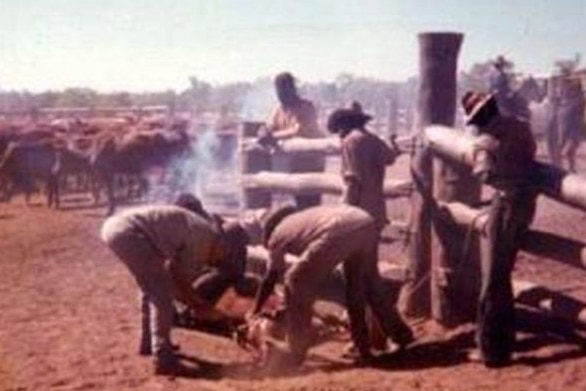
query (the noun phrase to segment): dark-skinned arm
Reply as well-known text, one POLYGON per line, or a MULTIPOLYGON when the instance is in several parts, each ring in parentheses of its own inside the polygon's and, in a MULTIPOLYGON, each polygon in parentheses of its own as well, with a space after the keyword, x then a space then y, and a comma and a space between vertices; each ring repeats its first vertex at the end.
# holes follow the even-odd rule
POLYGON ((253 315, 259 314, 269 297, 273 292, 276 284, 279 280, 284 266, 284 254, 270 253, 270 260, 268 269, 263 279, 255 300, 255 303, 253 311, 253 315))
POLYGON ((253 311, 253 315, 256 315, 260 312, 269 296, 273 293, 275 286, 278 281, 279 277, 279 272, 275 271, 268 270, 263 279, 257 295, 255 301, 255 303, 253 311))
POLYGON ((186 305, 196 313, 204 318, 212 320, 227 320, 229 317, 225 314, 217 309, 210 303, 196 295, 191 286, 191 282, 182 277, 177 269, 170 265, 169 270, 172 281, 176 299, 180 301, 186 305))
POLYGON ((357 206, 359 205, 360 189, 360 183, 358 179, 353 176, 345 178, 346 186, 345 194, 344 198, 344 202, 350 205, 357 206))

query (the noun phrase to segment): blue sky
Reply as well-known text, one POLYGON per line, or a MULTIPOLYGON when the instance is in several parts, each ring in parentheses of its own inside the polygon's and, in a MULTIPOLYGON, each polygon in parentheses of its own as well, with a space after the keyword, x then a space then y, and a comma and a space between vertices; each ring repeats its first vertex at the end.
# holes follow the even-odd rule
POLYGON ((73 86, 85 86, 105 91, 120 90, 136 91, 186 87, 190 75, 215 83, 254 79, 288 69, 304 81, 332 80, 341 72, 390 80, 401 80, 417 73, 418 59, 417 33, 424 31, 458 31, 466 34, 460 57, 461 68, 503 53, 515 60, 519 71, 542 73, 551 72, 554 59, 573 57, 576 52, 586 52, 586 7, 582 0, 435 0, 168 0, 0 0, 0 89, 27 89, 35 91, 73 86))

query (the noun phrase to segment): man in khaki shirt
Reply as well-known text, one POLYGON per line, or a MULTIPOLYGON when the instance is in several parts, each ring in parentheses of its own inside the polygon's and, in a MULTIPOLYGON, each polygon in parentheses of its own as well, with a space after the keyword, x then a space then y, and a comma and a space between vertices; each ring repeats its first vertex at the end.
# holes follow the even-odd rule
POLYGON ((412 341, 413 337, 411 330, 403 321, 392 303, 384 299, 377 263, 378 230, 372 217, 359 208, 346 205, 333 206, 319 206, 297 211, 293 207, 277 209, 265 219, 264 230, 265 245, 269 251, 270 259, 267 272, 259 290, 253 313, 258 315, 278 280, 284 279, 286 310, 286 329, 289 346, 286 356, 292 365, 301 365, 312 342, 311 328, 312 306, 320 287, 331 274, 338 264, 342 263, 346 282, 346 303, 350 318, 352 338, 363 361, 371 358, 368 334, 365 318, 365 304, 369 304, 387 336, 392 337, 397 344, 403 346, 412 341), (299 262, 286 269, 285 260, 286 252, 299 256, 299 262))
POLYGON ((375 219, 378 229, 382 230, 387 223, 384 190, 384 182, 386 166, 391 165, 395 160, 398 153, 390 147, 378 137, 368 131, 365 127, 366 123, 372 118, 357 108, 352 109, 338 109, 331 114, 328 120, 328 130, 332 133, 338 134, 341 139, 342 175, 346 187, 343 199, 345 203, 359 207, 366 211, 375 219))
MULTIPOLYGON (((293 75, 288 72, 282 72, 275 77, 275 86, 278 99, 280 104, 276 107, 267 123, 268 136, 273 139, 280 140, 294 137, 319 138, 324 136, 318 126, 316 108, 312 102, 299 96, 293 75)), ((290 166, 290 172, 294 173, 313 172, 322 172, 325 167, 325 156, 313 152, 291 154, 289 162, 290 166)), ((295 197, 298 208, 303 208, 320 204, 321 196, 317 195, 304 195, 295 197)))
POLYGON ((529 124, 514 117, 502 115, 493 95, 475 92, 467 92, 461 101, 467 116, 467 123, 476 127, 479 135, 475 148, 473 174, 496 189, 489 210, 487 228, 488 245, 486 254, 481 265, 481 286, 478 305, 476 338, 479 350, 469 357, 481 361, 488 367, 501 367, 510 363, 515 339, 514 312, 514 302, 512 286, 512 273, 517 253, 524 235, 527 231, 535 212, 537 192, 536 187, 537 179, 533 176, 536 171, 534 161, 536 146, 529 124))
POLYGON ((186 208, 173 205, 149 205, 128 209, 106 220, 101 229, 101 238, 127 267, 141 290, 143 326, 141 340, 141 354, 150 354, 151 345, 154 350, 154 364, 156 374, 173 374, 181 370, 170 337, 174 312, 173 299, 180 301, 197 312, 206 313, 211 317, 224 318, 223 314, 213 309, 211 305, 196 294, 191 285, 205 266, 218 267, 229 260, 228 247, 223 241, 222 235, 213 229, 209 221, 186 208), (154 322, 148 322, 152 311, 154 322))

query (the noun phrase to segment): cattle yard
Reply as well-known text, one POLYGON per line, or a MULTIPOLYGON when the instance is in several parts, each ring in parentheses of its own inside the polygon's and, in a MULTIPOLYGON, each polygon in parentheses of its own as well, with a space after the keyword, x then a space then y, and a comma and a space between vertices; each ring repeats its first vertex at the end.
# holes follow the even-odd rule
MULTIPOLYGON (((404 270, 414 263, 428 267, 408 282, 411 293, 404 308, 417 340, 399 355, 390 354, 368 367, 357 366, 340 355, 349 339, 347 328, 329 330, 326 340, 313 349, 302 367, 279 372, 256 367, 253 356, 224 334, 184 325, 175 331, 175 339, 180 345, 180 357, 197 369, 192 375, 169 378, 153 376, 148 359, 137 355, 138 313, 135 282, 97 237, 103 218, 130 205, 170 202, 180 191, 198 194, 209 211, 243 222, 257 209, 289 201, 296 195, 322 194, 322 203, 336 203, 344 188, 341 176, 338 138, 315 140, 293 138, 268 147, 258 142, 260 123, 244 122, 227 129, 173 115, 155 106, 152 119, 136 108, 128 116, 89 118, 83 108, 70 110, 75 116, 46 121, 31 117, 26 124, 5 123, 0 130, 0 264, 0 390, 141 390, 146 389, 275 390, 319 389, 468 390, 531 390, 586 389, 586 379, 581 370, 586 362, 586 287, 583 283, 584 261, 582 235, 586 222, 582 174, 586 166, 586 152, 578 150, 577 173, 569 173, 545 164, 547 147, 541 142, 537 159, 539 197, 536 217, 515 265, 514 276, 517 341, 512 365, 495 371, 468 360, 467 355, 475 345, 473 316, 478 282, 471 268, 478 268, 478 254, 466 253, 466 265, 457 249, 471 237, 482 242, 487 218, 476 206, 489 188, 482 188, 451 164, 469 165, 473 159, 471 140, 454 128, 455 62, 461 37, 451 33, 438 36, 421 36, 422 71, 418 137, 391 138, 387 141, 403 154, 386 172, 384 190, 391 224, 385 228, 379 252, 381 269, 386 277, 402 280, 404 270), (325 173, 288 173, 289 153, 328 155, 325 173), (431 194, 412 177, 413 153, 421 147, 420 141, 434 153, 425 168, 431 194), (470 289, 454 299, 438 272, 466 270, 458 284, 470 289), (443 233, 438 228, 444 219, 454 225, 443 233), (425 210, 437 207, 431 219, 425 210), (467 314, 462 318, 452 319, 457 312, 467 314), (438 80, 445 84, 439 95, 438 80)), ((226 312, 242 319, 252 303, 229 290, 217 305, 226 312)), ((249 270, 258 272, 267 258, 262 249, 249 247, 249 270)), ((335 304, 319 303, 340 318, 340 310, 335 304)))
MULTIPOLYGON (((522 324, 515 365, 498 371, 491 371, 478 364, 466 362, 466 353, 473 345, 473 325, 468 323, 451 329, 441 330, 431 321, 413 323, 419 341, 399 360, 390 360, 381 368, 357 368, 340 358, 340 352, 349 336, 341 335, 313 350, 307 363, 295 372, 276 376, 258 373, 250 369, 250 357, 231 340, 190 329, 177 329, 176 337, 186 358, 200 362, 201 378, 177 378, 173 380, 151 376, 149 360, 137 355, 135 343, 138 329, 135 285, 124 269, 98 240, 98 229, 107 212, 106 205, 94 206, 90 199, 71 194, 64 197, 63 210, 48 209, 38 194, 26 205, 23 195, 18 195, 9 203, 0 204, 0 266, 1 312, 0 322, 0 390, 78 390, 82 389, 105 390, 185 389, 236 390, 352 389, 435 390, 502 389, 505 381, 509 390, 527 389, 550 390, 565 388, 578 389, 586 387, 586 380, 582 375, 585 358, 579 342, 555 321, 545 321, 536 310, 519 304, 518 309, 522 324)), ((577 299, 586 299, 582 275, 574 269, 545 258, 523 253, 517 263, 515 277, 553 288, 577 299)), ((585 225, 583 214, 541 197, 534 228, 561 234, 579 241, 585 225)), ((400 266, 406 263, 406 255, 401 241, 381 248, 382 261, 400 266)), ((405 155, 388 171, 393 178, 408 178, 409 157, 405 155)), ((408 204, 399 200, 389 202, 390 217, 405 220, 408 204)), ((228 296, 219 304, 234 311, 243 311, 250 303, 228 296)), ((328 171, 334 175, 338 168, 332 163, 328 171)), ((581 154, 582 168, 585 161, 581 154)))
MULTIPOLYGON (((477 389, 500 390, 504 381, 511 391, 523 388, 543 390, 586 386, 579 369, 584 365, 582 307, 559 311, 549 292, 535 302, 519 301, 517 305, 520 329, 515 365, 495 373, 467 360, 466 353, 474 347, 472 322, 444 328, 429 320, 411 320, 418 341, 400 358, 391 358, 378 368, 357 368, 339 355, 349 338, 348 333, 333 333, 327 341, 313 350, 303 367, 290 373, 268 373, 255 369, 251 356, 228 337, 184 327, 175 331, 184 359, 198 364, 201 369, 195 378, 166 379, 152 376, 148 360, 135 353, 138 312, 134 282, 98 239, 99 226, 112 208, 106 186, 98 189, 78 170, 65 170, 59 180, 61 201, 58 208, 48 208, 43 188, 45 177, 35 175, 29 200, 20 188, 0 205, 1 301, 0 336, 0 390, 80 389, 119 390, 167 389, 260 390, 328 389, 461 390, 477 389)), ((155 202, 167 202, 181 190, 198 193, 210 211, 232 218, 243 218, 258 199, 272 198, 273 202, 288 201, 292 195, 307 192, 322 192, 324 203, 336 203, 343 188, 339 176, 339 146, 334 139, 311 143, 293 140, 283 143, 269 156, 273 163, 253 162, 253 170, 245 166, 255 148, 254 139, 243 137, 241 131, 252 124, 217 133, 174 122, 130 126, 117 119, 100 120, 108 141, 120 152, 120 145, 131 145, 123 168, 132 162, 135 168, 113 179, 115 208, 155 202), (325 174, 287 174, 286 155, 299 150, 320 151, 328 155, 325 174), (140 190, 141 183, 132 175, 141 172, 148 182, 148 191, 140 190), (187 144, 191 148, 185 156, 179 146, 187 144), (266 172, 275 169, 285 172, 266 172)), ((385 230, 380 260, 392 270, 401 270, 408 262, 405 242, 411 210, 407 197, 411 194, 409 170, 413 140, 407 137, 396 140, 404 155, 387 171, 386 192, 391 226, 385 230)), ((523 252, 515 269, 515 280, 530 281, 531 296, 543 286, 562 294, 565 300, 586 301, 581 271, 534 252, 523 252)), ((557 233, 580 244, 585 215, 541 196, 534 230, 557 233)), ((63 145, 87 145, 88 141, 77 137, 90 135, 89 145, 103 146, 102 136, 88 123, 68 123, 82 128, 53 128, 48 156, 62 159, 63 145)), ((252 303, 229 292, 218 305, 235 315, 243 315, 252 303)), ((20 132, 26 143, 27 138, 46 137, 48 133, 31 134, 20 132)), ((578 168, 584 170, 586 158, 581 150, 578 168)), ((540 144, 540 158, 545 159, 545 146, 540 144)), ((104 167, 112 168, 112 154, 104 167)))

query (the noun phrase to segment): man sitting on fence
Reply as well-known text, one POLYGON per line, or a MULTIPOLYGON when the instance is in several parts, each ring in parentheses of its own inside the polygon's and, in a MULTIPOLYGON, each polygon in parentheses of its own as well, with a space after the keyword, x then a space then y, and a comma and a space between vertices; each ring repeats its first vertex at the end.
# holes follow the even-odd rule
MULTIPOLYGON (((312 102, 299 96, 293 75, 288 72, 282 72, 276 76, 274 82, 279 105, 274 110, 266 125, 266 132, 259 137, 260 144, 273 144, 278 140, 286 139, 294 137, 319 138, 324 136, 318 127, 317 114, 316 108, 312 102)), ((325 157, 320 153, 304 153, 290 154, 289 171, 293 173, 316 172, 323 172, 325 168, 325 157)), ((321 194, 313 195, 299 195, 295 196, 297 207, 302 208, 319 205, 321 201, 321 194)))
POLYGON ((515 259, 523 236, 526 232, 534 216, 536 201, 535 183, 532 177, 536 147, 529 124, 515 118, 501 115, 494 95, 474 92, 467 92, 461 101, 467 117, 467 123, 476 127, 479 135, 474 157, 473 174, 496 189, 490 208, 488 226, 488 251, 481 266, 481 285, 477 321, 477 342, 479 350, 471 354, 470 358, 484 362, 487 367, 499 367, 510 363, 515 339, 514 314, 514 302, 511 275, 515 259))

